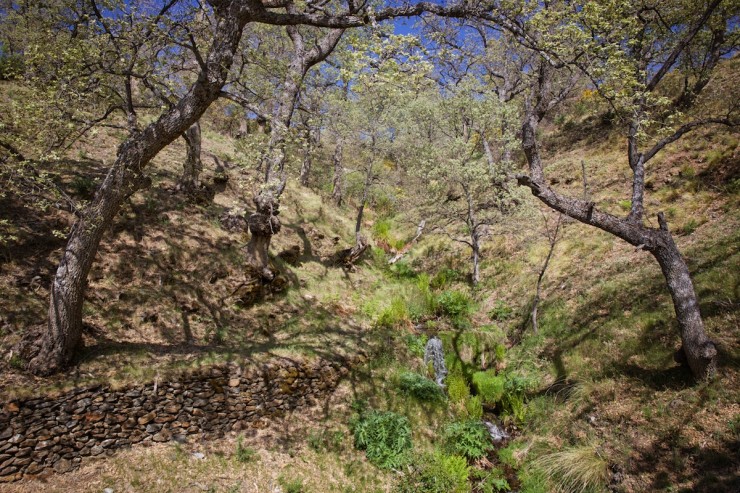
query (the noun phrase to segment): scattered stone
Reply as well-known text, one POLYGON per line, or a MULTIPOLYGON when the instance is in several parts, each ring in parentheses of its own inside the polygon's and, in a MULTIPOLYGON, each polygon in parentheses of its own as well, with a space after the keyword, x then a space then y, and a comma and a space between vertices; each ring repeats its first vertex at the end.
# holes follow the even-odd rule
POLYGON ((194 452, 191 456, 197 460, 203 460, 205 457, 206 456, 202 453, 198 452, 194 452))

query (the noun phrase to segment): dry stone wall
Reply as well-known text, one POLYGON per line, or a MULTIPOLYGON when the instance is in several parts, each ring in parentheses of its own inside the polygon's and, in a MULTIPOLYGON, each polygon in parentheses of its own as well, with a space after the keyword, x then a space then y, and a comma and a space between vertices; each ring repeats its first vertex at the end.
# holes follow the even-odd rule
POLYGON ((148 385, 115 390, 102 386, 74 390, 55 398, 42 397, 4 403, 0 412, 0 482, 12 481, 50 469, 61 473, 76 469, 85 457, 111 454, 117 449, 144 442, 188 441, 192 436, 218 437, 227 432, 259 425, 262 420, 311 403, 314 399, 334 389, 342 376, 348 374, 350 362, 328 361, 298 362, 282 359, 256 367, 245 368, 237 365, 227 365, 199 370, 168 382, 154 382, 148 385))

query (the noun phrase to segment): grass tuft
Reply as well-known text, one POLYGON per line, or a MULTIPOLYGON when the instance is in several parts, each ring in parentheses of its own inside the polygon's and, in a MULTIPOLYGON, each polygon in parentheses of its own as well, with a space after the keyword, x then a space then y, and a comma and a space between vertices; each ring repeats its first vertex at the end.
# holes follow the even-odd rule
POLYGON ((584 445, 566 448, 560 451, 550 453, 542 456, 535 461, 534 465, 548 476, 554 484, 557 491, 565 493, 583 493, 601 491, 605 488, 609 477, 608 463, 600 454, 596 447, 592 445, 584 445))

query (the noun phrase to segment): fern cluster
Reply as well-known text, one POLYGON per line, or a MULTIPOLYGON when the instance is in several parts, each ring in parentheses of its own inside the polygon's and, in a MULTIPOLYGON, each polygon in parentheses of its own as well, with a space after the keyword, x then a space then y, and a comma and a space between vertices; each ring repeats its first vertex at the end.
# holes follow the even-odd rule
POLYGON ((405 393, 412 396, 421 401, 428 402, 436 402, 443 401, 445 398, 441 388, 433 381, 419 374, 411 372, 403 372, 399 378, 399 388, 405 393))
POLYGON ((398 493, 466 493, 470 491, 468 481, 470 469, 464 457, 436 452, 432 454, 422 454, 416 457, 398 483, 394 491, 398 493))
POLYGON ((476 420, 467 420, 448 424, 445 428, 442 436, 445 449, 449 453, 465 457, 470 460, 475 460, 485 456, 494 448, 487 430, 481 422, 476 420))
POLYGON ((390 469, 397 468, 408 461, 408 453, 412 446, 410 425, 407 418, 398 414, 389 411, 383 412, 374 410, 362 414, 353 421, 352 426, 354 435, 355 447, 360 450, 365 450, 367 458, 374 464, 383 469, 390 469))

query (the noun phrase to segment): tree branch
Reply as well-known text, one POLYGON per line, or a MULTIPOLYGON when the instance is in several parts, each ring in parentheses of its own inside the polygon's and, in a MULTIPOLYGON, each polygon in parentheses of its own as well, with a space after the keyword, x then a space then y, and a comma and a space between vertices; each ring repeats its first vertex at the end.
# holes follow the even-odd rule
POLYGON ((707 119, 696 120, 683 125, 676 130, 673 134, 662 139, 658 142, 648 151, 644 155, 644 162, 645 164, 667 145, 677 140, 685 134, 692 131, 701 126, 712 124, 720 124, 732 127, 738 126, 740 122, 730 120, 729 118, 705 118, 707 119))

